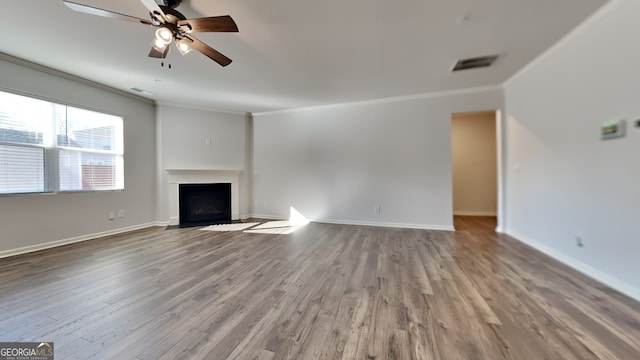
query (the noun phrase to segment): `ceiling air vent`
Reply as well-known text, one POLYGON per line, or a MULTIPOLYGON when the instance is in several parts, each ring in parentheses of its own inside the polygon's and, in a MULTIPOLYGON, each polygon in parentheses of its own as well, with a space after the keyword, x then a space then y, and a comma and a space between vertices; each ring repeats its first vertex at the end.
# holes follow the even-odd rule
POLYGON ((146 90, 135 87, 134 87, 130 89, 132 90, 145 95, 155 96, 156 94, 146 90))
POLYGON ((499 55, 489 55, 491 56, 486 56, 470 58, 458 60, 455 65, 452 71, 458 71, 477 68, 488 67, 492 65, 497 59, 499 55))

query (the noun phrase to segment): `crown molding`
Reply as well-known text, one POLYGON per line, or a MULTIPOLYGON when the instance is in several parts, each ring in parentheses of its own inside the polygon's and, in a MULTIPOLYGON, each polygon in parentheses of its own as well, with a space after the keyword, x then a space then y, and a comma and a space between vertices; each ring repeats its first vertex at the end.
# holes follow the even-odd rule
POLYGON ((54 76, 92 87, 101 90, 132 99, 141 102, 154 105, 154 101, 150 99, 118 89, 78 76, 71 74, 24 59, 13 56, 3 52, 0 52, 0 61, 11 63, 27 68, 54 76))

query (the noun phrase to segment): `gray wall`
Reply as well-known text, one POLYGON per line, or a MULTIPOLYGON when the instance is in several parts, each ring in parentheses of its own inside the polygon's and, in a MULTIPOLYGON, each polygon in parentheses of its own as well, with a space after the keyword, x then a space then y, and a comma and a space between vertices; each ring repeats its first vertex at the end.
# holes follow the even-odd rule
POLYGON ((640 227, 638 219, 640 212, 640 159, 640 128, 634 128, 631 121, 640 118, 640 79, 638 69, 640 62, 640 22, 636 21, 640 10, 640 2, 633 0, 612 1, 581 28, 531 66, 506 84, 508 156, 507 163, 507 231, 524 241, 640 300, 640 261, 640 227), (599 139, 600 126, 605 120, 628 119, 628 136, 621 139, 603 141, 599 139), (576 235, 582 238, 585 247, 576 247, 576 235))
POLYGON ((0 256, 12 253, 12 249, 37 247, 41 244, 100 233, 106 233, 155 222, 155 143, 154 106, 149 102, 139 100, 65 78, 6 61, 0 60, 0 89, 14 91, 62 103, 120 115, 124 117, 125 151, 125 191, 44 195, 24 195, 0 197, 0 256), (125 218, 108 221, 108 211, 125 210, 125 218))
POLYGON ((452 216, 451 115, 458 112, 498 109, 502 107, 503 94, 500 88, 462 94, 364 103, 270 113, 254 114, 254 146, 253 213, 259 216, 287 218, 291 206, 310 220, 351 223, 450 229, 453 225, 452 216), (382 208, 380 214, 372 211, 377 204, 382 208))

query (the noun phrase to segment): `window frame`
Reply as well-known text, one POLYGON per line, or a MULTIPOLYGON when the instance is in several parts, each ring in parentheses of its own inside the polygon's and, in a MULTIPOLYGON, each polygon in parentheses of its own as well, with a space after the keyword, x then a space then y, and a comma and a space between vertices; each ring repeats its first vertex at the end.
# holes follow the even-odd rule
MULTIPOLYGON (((73 103, 50 98, 16 90, 0 87, 1 92, 47 102, 57 105, 89 111, 120 118, 122 123, 120 134, 122 138, 113 140, 121 142, 122 152, 105 150, 80 148, 58 145, 56 132, 53 135, 54 139, 52 145, 40 144, 19 143, 0 140, 0 145, 36 149, 42 149, 43 153, 43 179, 44 191, 3 193, 0 193, 0 197, 23 196, 34 196, 83 193, 124 192, 126 188, 125 165, 125 119, 124 115, 99 109, 73 103), (121 188, 101 189, 94 189, 60 190, 59 158, 60 151, 71 151, 81 153, 114 155, 115 161, 122 161, 122 166, 121 170, 122 174, 121 182, 116 176, 115 182, 117 188, 119 182, 123 183, 121 188)), ((53 120, 50 125, 56 127, 56 121, 53 120)))

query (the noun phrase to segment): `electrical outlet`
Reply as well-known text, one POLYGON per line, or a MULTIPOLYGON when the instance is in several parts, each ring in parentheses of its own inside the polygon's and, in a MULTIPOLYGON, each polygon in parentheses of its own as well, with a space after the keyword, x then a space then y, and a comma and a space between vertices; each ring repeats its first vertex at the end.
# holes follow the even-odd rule
POLYGON ((119 210, 118 213, 118 218, 124 218, 125 216, 125 211, 123 210, 119 210))
POLYGON ((381 212, 381 208, 380 205, 375 205, 374 208, 374 213, 379 213, 381 212))
POLYGON ((205 141, 205 145, 207 146, 211 146, 211 138, 206 138, 205 141))
POLYGON ((108 214, 108 219, 110 220, 114 220, 115 218, 115 211, 109 211, 108 214))

